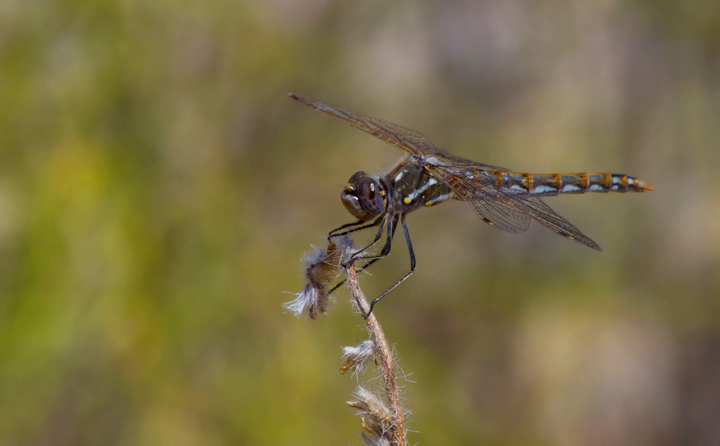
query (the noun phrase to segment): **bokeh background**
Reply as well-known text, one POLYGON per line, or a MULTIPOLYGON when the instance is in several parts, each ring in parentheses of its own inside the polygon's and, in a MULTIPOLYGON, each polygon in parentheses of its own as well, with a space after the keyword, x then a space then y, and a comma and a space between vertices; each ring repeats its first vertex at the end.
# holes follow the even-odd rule
MULTIPOLYGON (((606 249, 596 253, 536 225, 523 235, 505 234, 484 224, 457 201, 416 213, 408 218, 418 260, 418 272, 377 307, 377 314, 401 359, 412 444, 688 445, 720 442, 720 2, 652 0, 349 2, 325 0, 247 2, 29 1, 3 0, 0 11, 0 445, 51 445, 303 445, 360 443, 358 420, 345 405, 358 381, 339 372, 341 349, 367 337, 343 289, 328 317, 295 319, 280 306, 302 287, 301 255, 332 229, 351 220, 338 199, 341 188, 353 172, 387 170, 400 156, 392 148, 327 116, 288 99, 284 92, 294 89, 338 105, 419 129, 445 150, 482 162, 530 172, 611 171, 636 175, 657 189, 645 194, 593 194, 552 198, 546 201, 606 249)), ((400 239, 390 257, 361 280, 368 296, 377 295, 408 270, 407 252, 400 239)))

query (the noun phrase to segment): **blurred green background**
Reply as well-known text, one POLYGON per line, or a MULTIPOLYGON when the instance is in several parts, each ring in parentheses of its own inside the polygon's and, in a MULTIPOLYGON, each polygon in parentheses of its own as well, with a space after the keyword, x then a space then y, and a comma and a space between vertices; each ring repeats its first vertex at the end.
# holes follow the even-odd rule
MULTIPOLYGON (((657 189, 645 194, 593 194, 552 198, 546 201, 605 249, 599 254, 535 225, 524 235, 509 235, 485 225, 457 201, 412 214, 408 219, 418 261, 418 272, 377 307, 377 314, 402 361, 412 444, 690 445, 720 443, 720 35, 720 2, 647 0, 360 2, 322 0, 247 2, 28 1, 3 0, 0 9, 0 445, 76 445, 303 445, 360 443, 358 420, 345 405, 358 382, 339 373, 341 347, 365 340, 361 318, 351 313, 347 290, 341 290, 329 317, 295 319, 280 306, 302 287, 301 255, 333 228, 352 220, 339 201, 340 189, 356 170, 375 172, 389 168, 401 155, 373 138, 286 98, 288 89, 417 129, 452 154, 531 173, 610 171, 635 175, 657 189)), ((408 269, 407 252, 400 239, 390 256, 361 281, 368 296, 378 295, 408 269)))

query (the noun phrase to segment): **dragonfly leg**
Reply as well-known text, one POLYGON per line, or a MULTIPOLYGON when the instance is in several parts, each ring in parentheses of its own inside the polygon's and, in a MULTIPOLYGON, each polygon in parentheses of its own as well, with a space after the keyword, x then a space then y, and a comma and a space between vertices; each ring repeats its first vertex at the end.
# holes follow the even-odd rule
POLYGON ((406 226, 405 215, 404 213, 401 218, 401 222, 404 230, 406 241, 408 246, 411 264, 411 268, 409 272, 402 278, 378 297, 371 302, 369 312, 364 316, 366 320, 372 312, 375 305, 378 302, 390 292, 407 279, 414 272, 416 265, 416 261, 407 225, 406 226))
MULTIPOLYGON (((358 272, 360 272, 364 271, 368 268, 373 264, 382 258, 383 257, 375 257, 368 262, 359 269, 358 272)), ((346 279, 343 279, 330 290, 329 295, 346 282, 346 279)), ((392 234, 394 238, 394 233, 397 228, 397 224, 394 224, 392 228, 392 234)))
POLYGON ((352 261, 360 259, 379 259, 387 256, 391 249, 391 244, 397 224, 398 216, 394 216, 392 220, 388 219, 387 228, 387 240, 379 255, 375 255, 359 256, 359 254, 364 251, 377 242, 379 238, 376 238, 373 244, 360 250, 353 254, 352 261))
POLYGON ((361 225, 365 222, 359 221, 356 222, 353 222, 345 224, 331 231, 328 235, 328 237, 332 237, 338 235, 345 235, 338 232, 346 228, 361 225))
MULTIPOLYGON (((372 247, 379 241, 381 237, 383 232, 390 223, 389 216, 386 215, 382 218, 380 223, 380 227, 373 241, 368 245, 364 247, 353 253, 349 261, 343 263, 342 266, 346 267, 353 262, 358 259, 367 258, 363 256, 357 256, 361 253, 372 247)), ((366 227, 371 227, 370 225, 366 227)))
POLYGON ((380 217, 372 221, 368 222, 361 221, 345 224, 331 231, 328 235, 328 239, 333 238, 331 237, 346 235, 353 232, 375 226, 379 225, 383 220, 384 216, 380 216, 380 217), (341 231, 347 228, 353 228, 345 231, 341 231))
POLYGON ((338 228, 332 230, 328 235, 328 240, 334 237, 337 237, 343 235, 347 235, 352 232, 359 231, 365 229, 374 227, 382 223, 385 218, 385 215, 382 215, 374 220, 370 221, 357 221, 352 223, 348 223, 343 225, 338 228), (337 232, 347 228, 352 228, 345 231, 337 232))

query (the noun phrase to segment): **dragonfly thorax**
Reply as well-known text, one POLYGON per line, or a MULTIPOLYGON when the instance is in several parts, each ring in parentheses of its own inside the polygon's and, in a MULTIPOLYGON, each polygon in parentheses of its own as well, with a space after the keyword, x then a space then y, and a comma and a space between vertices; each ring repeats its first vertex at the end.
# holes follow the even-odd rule
POLYGON ((387 204, 386 194, 381 184, 371 177, 366 175, 363 171, 359 171, 352 176, 342 192, 341 197, 342 201, 348 212, 360 220, 369 220, 385 212, 387 204))

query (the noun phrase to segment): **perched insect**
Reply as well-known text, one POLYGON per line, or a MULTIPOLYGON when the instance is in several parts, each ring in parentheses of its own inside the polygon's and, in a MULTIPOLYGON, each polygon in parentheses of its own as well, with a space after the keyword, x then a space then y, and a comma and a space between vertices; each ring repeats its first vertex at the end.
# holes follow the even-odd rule
POLYGON ((389 254, 393 236, 398 224, 402 225, 410 254, 411 268, 407 274, 372 302, 367 317, 376 303, 411 275, 415 269, 416 263, 405 215, 422 207, 434 206, 449 199, 469 202, 483 221, 490 225, 511 233, 520 233, 526 231, 532 219, 555 232, 595 250, 602 251, 600 247, 542 201, 540 197, 591 192, 641 192, 654 189, 641 180, 624 174, 608 173, 536 174, 511 172, 507 169, 487 165, 450 155, 434 146, 426 136, 414 130, 327 104, 321 101, 298 93, 289 92, 291 98, 338 118, 374 136, 404 152, 406 156, 386 174, 367 175, 361 171, 354 173, 340 195, 345 208, 358 220, 331 231, 329 237, 337 236, 372 227, 380 227, 372 243, 354 253, 351 261, 362 259, 370 260, 364 267, 389 254), (361 255, 379 241, 385 231, 387 240, 379 255, 361 255))

